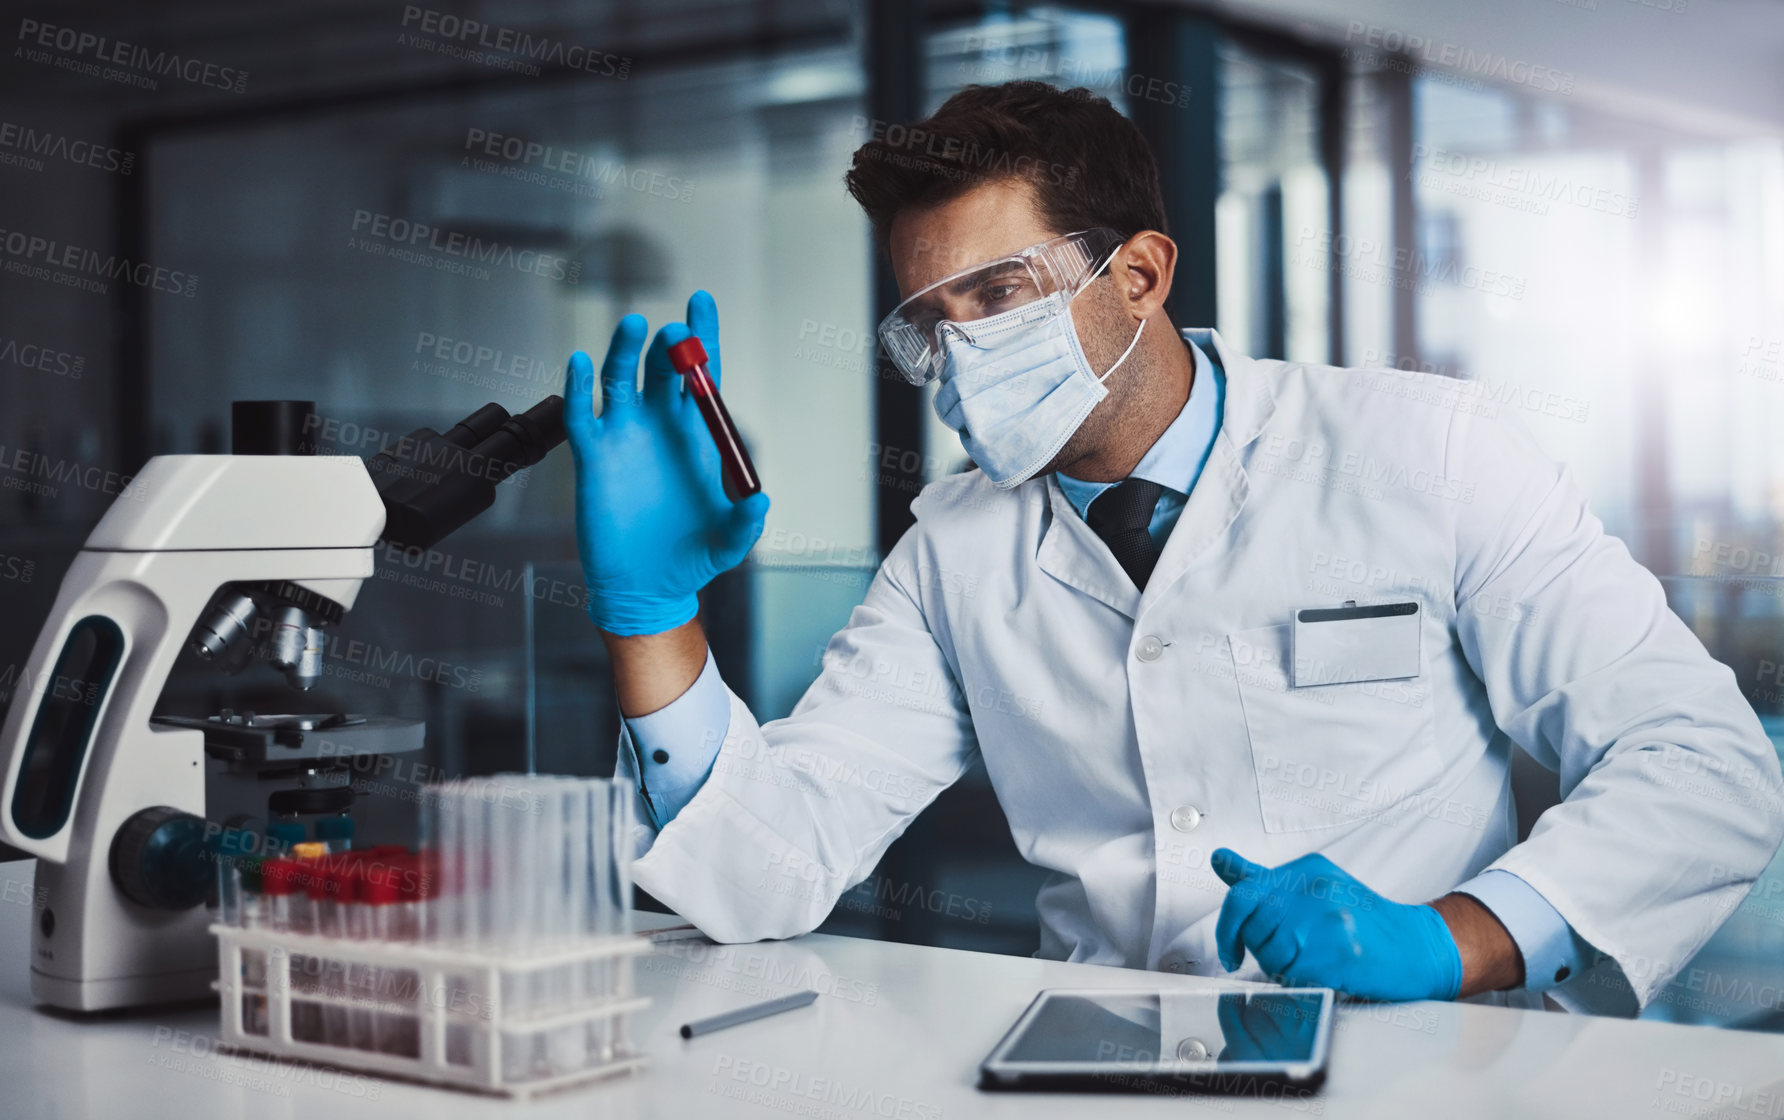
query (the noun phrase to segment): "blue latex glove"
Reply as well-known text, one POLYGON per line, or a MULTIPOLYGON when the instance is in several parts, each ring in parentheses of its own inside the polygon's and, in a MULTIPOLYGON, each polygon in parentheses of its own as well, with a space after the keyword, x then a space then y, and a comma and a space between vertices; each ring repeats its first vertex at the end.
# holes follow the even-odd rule
POLYGON ((1328 987, 1373 1000, 1454 999, 1460 992, 1463 971, 1458 948, 1441 915, 1432 906, 1401 904, 1380 896, 1319 853, 1307 855, 1272 869, 1254 864, 1227 848, 1214 851, 1210 866, 1231 887, 1217 920, 1215 945, 1227 971, 1238 969, 1248 948, 1266 974, 1286 985, 1328 987))
POLYGON ((769 502, 764 492, 734 503, 724 494, 719 454, 694 402, 668 358, 668 348, 695 333, 701 338, 716 385, 720 375, 717 307, 709 293, 697 290, 688 302, 687 325, 671 323, 659 330, 645 359, 642 395, 635 387, 639 357, 649 326, 641 315, 626 315, 616 327, 601 372, 603 411, 594 415, 592 362, 581 350, 572 355, 566 377, 566 428, 575 463, 577 538, 589 595, 588 614, 601 629, 624 636, 666 632, 688 622, 698 612, 697 592, 719 574, 740 562, 761 535, 769 502))

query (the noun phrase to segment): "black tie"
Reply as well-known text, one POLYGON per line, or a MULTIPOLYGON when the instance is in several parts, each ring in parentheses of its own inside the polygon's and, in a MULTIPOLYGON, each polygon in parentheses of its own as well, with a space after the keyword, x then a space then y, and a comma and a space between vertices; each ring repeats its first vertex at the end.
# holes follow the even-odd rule
POLYGON ((1088 508, 1086 520, 1091 529, 1107 544, 1117 561, 1139 589, 1143 591, 1160 554, 1148 531, 1155 507, 1163 489, 1159 484, 1144 479, 1130 478, 1099 495, 1088 508))

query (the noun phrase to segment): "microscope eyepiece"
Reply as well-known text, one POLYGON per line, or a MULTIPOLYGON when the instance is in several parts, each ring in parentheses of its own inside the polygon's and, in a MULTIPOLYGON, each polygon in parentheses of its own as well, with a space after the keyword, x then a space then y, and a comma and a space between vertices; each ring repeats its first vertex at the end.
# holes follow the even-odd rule
POLYGON ((315 451, 315 429, 317 422, 314 402, 293 400, 239 400, 231 403, 231 453, 235 455, 313 455, 315 451))
POLYGON ((444 435, 427 428, 419 429, 366 464, 386 508, 385 542, 402 548, 428 549, 494 503, 494 486, 537 462, 566 439, 563 397, 552 395, 512 417, 496 403, 483 406, 444 435))

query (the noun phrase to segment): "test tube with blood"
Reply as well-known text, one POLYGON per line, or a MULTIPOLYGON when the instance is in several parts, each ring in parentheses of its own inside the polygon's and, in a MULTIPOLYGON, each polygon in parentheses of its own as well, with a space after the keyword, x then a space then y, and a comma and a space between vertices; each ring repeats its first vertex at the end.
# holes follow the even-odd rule
POLYGON ((735 500, 757 493, 761 488, 753 463, 724 404, 709 370, 707 354, 698 336, 691 336, 668 348, 668 356, 675 369, 686 378, 688 391, 692 394, 718 449, 735 500))

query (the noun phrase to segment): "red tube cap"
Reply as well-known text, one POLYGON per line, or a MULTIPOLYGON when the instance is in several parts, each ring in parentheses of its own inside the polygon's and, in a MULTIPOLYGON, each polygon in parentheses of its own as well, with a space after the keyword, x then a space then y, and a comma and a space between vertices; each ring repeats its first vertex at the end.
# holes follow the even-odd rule
POLYGON ((310 899, 321 901, 351 901, 353 896, 353 879, 351 869, 345 863, 332 859, 307 868, 309 875, 306 885, 307 894, 310 899))
POLYGON ((359 897, 362 901, 376 905, 390 904, 398 901, 404 876, 414 874, 409 869, 410 859, 406 856, 393 856, 386 860, 371 861, 364 865, 363 878, 360 883, 359 897))
POLYGON ((292 860, 275 859, 264 862, 262 869, 262 889, 264 894, 271 896, 284 896, 300 893, 303 888, 299 878, 303 873, 298 863, 292 860))
POLYGON ((678 373, 685 374, 698 365, 708 364, 708 356, 698 336, 691 336, 668 348, 668 355, 672 364, 678 373))

